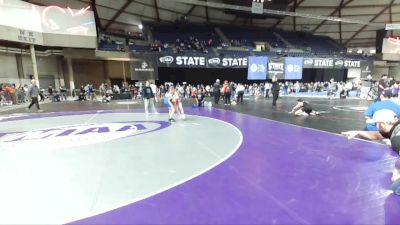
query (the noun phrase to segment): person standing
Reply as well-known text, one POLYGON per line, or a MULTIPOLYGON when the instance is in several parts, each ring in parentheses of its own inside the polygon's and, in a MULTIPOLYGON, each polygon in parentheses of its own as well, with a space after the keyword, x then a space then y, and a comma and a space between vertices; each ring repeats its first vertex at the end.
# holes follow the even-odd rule
POLYGON ((157 113, 154 104, 154 94, 151 87, 150 86, 150 82, 148 81, 146 81, 145 86, 143 89, 142 97, 144 102, 145 114, 148 115, 149 113, 149 104, 153 113, 157 113))
POLYGON ((157 92, 157 88, 156 83, 155 85, 152 81, 150 85, 150 86, 152 90, 154 96, 153 100, 154 99, 156 103, 158 103, 157 92))
POLYGON ((265 93, 266 91, 265 96, 267 98, 269 98, 271 88, 271 84, 267 82, 265 84, 265 93))
POLYGON ((273 101, 272 105, 275 106, 276 106, 276 102, 279 97, 280 85, 279 87, 278 79, 275 74, 272 78, 272 85, 271 90, 273 97, 273 101))
POLYGON ((385 74, 383 74, 380 79, 378 85, 378 99, 376 100, 380 101, 380 97, 383 92, 384 91, 388 88, 387 75, 385 74))
POLYGON ((225 104, 223 105, 230 105, 231 92, 229 84, 227 80, 224 81, 223 90, 223 95, 225 104))
POLYGON ((367 99, 369 91, 371 90, 372 84, 372 76, 370 75, 368 75, 366 79, 362 80, 361 87, 361 92, 359 97, 362 99, 367 99))
POLYGON ((63 86, 60 87, 60 92, 61 100, 67 101, 67 89, 63 86))
POLYGON ((35 104, 38 111, 38 112, 42 112, 44 110, 41 110, 39 104, 38 97, 40 93, 39 87, 37 86, 36 81, 37 80, 32 80, 31 83, 31 85, 28 90, 28 95, 31 99, 31 102, 29 106, 28 107, 28 111, 30 111, 30 108, 35 104))
POLYGON ((220 99, 221 90, 220 90, 221 88, 220 81, 221 80, 217 79, 213 86, 214 98, 215 105, 216 104, 218 104, 220 99))
POLYGON ((245 88, 240 82, 237 86, 236 90, 237 92, 237 103, 241 102, 239 103, 242 104, 243 102, 243 97, 245 88))

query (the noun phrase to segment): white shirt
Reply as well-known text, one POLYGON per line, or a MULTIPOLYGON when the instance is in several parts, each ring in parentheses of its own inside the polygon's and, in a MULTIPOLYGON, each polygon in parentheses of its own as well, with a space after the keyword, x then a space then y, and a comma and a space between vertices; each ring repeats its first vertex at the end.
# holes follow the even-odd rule
POLYGON ((246 88, 242 85, 238 85, 236 89, 237 92, 242 91, 246 90, 244 89, 246 88))

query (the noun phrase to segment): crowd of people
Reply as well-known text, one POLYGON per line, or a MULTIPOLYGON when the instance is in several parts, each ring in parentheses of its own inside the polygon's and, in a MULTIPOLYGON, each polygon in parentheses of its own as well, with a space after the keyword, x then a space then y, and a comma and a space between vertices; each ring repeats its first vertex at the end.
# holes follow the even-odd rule
MULTIPOLYGON (((350 139, 356 137, 372 140, 382 140, 389 144, 396 152, 400 152, 400 101, 399 97, 400 87, 399 82, 392 77, 383 74, 379 81, 375 81, 369 76, 365 79, 352 82, 336 82, 332 79, 328 82, 313 82, 309 83, 295 82, 281 82, 274 76, 271 82, 244 84, 226 80, 222 82, 218 79, 213 85, 198 84, 194 85, 185 83, 179 84, 165 83, 158 86, 153 82, 148 81, 144 83, 129 84, 125 82, 122 86, 102 84, 96 89, 93 84, 82 85, 76 97, 79 102, 88 100, 97 101, 99 95, 102 102, 110 102, 115 95, 128 94, 135 100, 141 99, 144 103, 145 114, 158 113, 155 104, 159 102, 164 103, 169 109, 169 121, 174 122, 176 113, 179 119, 185 119, 182 103, 183 99, 190 99, 194 106, 199 107, 209 106, 213 104, 220 104, 221 98, 224 105, 242 104, 244 95, 249 96, 268 98, 272 95, 273 99, 272 103, 274 107, 279 96, 305 92, 319 92, 326 91, 328 96, 337 95, 342 98, 348 96, 350 91, 354 91, 359 98, 374 100, 365 112, 366 125, 364 129, 342 132, 350 139)), ((29 111, 34 104, 40 113, 39 101, 49 98, 54 102, 67 100, 67 89, 62 86, 57 90, 50 86, 47 90, 39 89, 35 80, 32 80, 31 85, 24 85, 17 88, 14 84, 5 83, 0 85, 1 105, 10 105, 28 102, 30 98, 29 111)), ((298 116, 320 115, 313 109, 310 103, 300 98, 297 103, 289 113, 298 116)), ((393 173, 392 181, 400 194, 400 161, 393 173)))
MULTIPOLYGON (((400 108, 400 103, 398 98, 399 90, 399 83, 392 77, 386 75, 382 75, 381 79, 375 83, 371 81, 370 77, 365 80, 368 84, 364 83, 363 87, 365 92, 371 92, 372 90, 376 91, 375 101, 368 107, 364 114, 366 123, 365 129, 346 131, 342 133, 350 139, 357 137, 369 140, 381 140, 391 146, 394 151, 400 153, 400 108)), ((392 175, 392 188, 395 193, 400 195, 400 157, 396 163, 392 175)))
MULTIPOLYGON (((280 82, 244 83, 238 83, 231 81, 225 81, 219 85, 201 84, 196 85, 184 83, 180 84, 176 84, 176 91, 185 99, 192 98, 196 99, 196 95, 207 97, 213 97, 217 96, 222 99, 225 105, 243 103, 243 96, 249 96, 269 98, 274 92, 278 92, 278 95, 287 95, 308 92, 326 92, 329 97, 336 97, 345 98, 350 96, 350 92, 353 91, 355 97, 372 100, 378 98, 380 89, 378 81, 374 82, 370 77, 364 80, 343 82, 335 82, 333 79, 328 82, 309 82, 311 83, 297 81, 293 82, 288 81, 280 82)), ((78 101, 95 100, 99 97, 106 102, 110 102, 114 95, 124 93, 130 94, 133 100, 141 99, 144 85, 136 84, 131 84, 125 83, 121 86, 102 83, 98 88, 91 84, 82 85, 75 94, 78 101)), ((24 85, 16 88, 14 84, 2 84, 0 89, 1 105, 10 105, 28 102, 27 90, 28 92, 28 85, 24 85)), ((61 86, 58 90, 52 87, 48 87, 47 90, 41 89, 39 98, 43 101, 46 97, 56 102, 66 100, 68 94, 66 88, 61 86)), ((154 83, 154 94, 157 101, 163 98, 168 91, 168 87, 174 84, 167 83, 157 86, 154 83)), ((393 96, 397 97, 400 90, 399 86, 399 82, 395 82, 392 78, 388 77, 393 96)), ((219 100, 213 103, 218 104, 219 100)))

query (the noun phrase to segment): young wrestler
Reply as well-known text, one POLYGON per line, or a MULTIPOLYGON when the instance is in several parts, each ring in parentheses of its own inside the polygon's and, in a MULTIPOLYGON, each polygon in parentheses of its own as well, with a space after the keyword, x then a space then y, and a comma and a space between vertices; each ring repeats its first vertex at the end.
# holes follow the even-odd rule
POLYGON ((293 108, 291 112, 288 113, 293 114, 297 116, 300 115, 308 116, 309 115, 319 115, 320 113, 316 111, 313 110, 311 106, 308 102, 303 100, 304 99, 298 99, 297 102, 298 102, 296 106, 293 108))
POLYGON ((165 94, 164 99, 164 104, 168 107, 169 111, 169 122, 175 122, 173 116, 175 112, 175 105, 174 107, 175 102, 174 98, 173 98, 175 90, 174 87, 170 87, 169 91, 165 94))
POLYGON ((177 118, 181 119, 185 119, 185 116, 181 100, 179 93, 176 89, 173 95, 175 109, 177 113, 180 116, 177 118))

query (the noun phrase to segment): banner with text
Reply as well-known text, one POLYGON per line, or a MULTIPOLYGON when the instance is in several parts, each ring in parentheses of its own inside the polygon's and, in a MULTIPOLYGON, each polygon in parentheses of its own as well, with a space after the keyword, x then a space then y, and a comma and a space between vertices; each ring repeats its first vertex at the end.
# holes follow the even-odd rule
POLYGON ((270 80, 273 76, 277 76, 278 79, 284 79, 284 73, 285 69, 284 68, 285 62, 285 58, 277 57, 279 58, 269 58, 268 61, 268 77, 270 80))
POLYGON ((213 57, 201 55, 162 55, 158 57, 158 67, 173 67, 196 68, 247 68, 247 56, 243 57, 228 56, 220 57, 213 57))
POLYGON ((247 79, 250 80, 266 80, 267 76, 267 67, 268 57, 264 56, 257 57, 255 56, 249 56, 248 61, 249 59, 248 68, 248 75, 247 79))
POLYGON ((285 79, 288 80, 298 80, 302 79, 303 65, 303 58, 299 57, 286 57, 285 60, 285 79))
POLYGON ((303 63, 303 68, 320 68, 325 69, 323 68, 330 69, 334 69, 353 68, 361 68, 361 64, 362 60, 347 59, 341 58, 304 58, 303 63))

